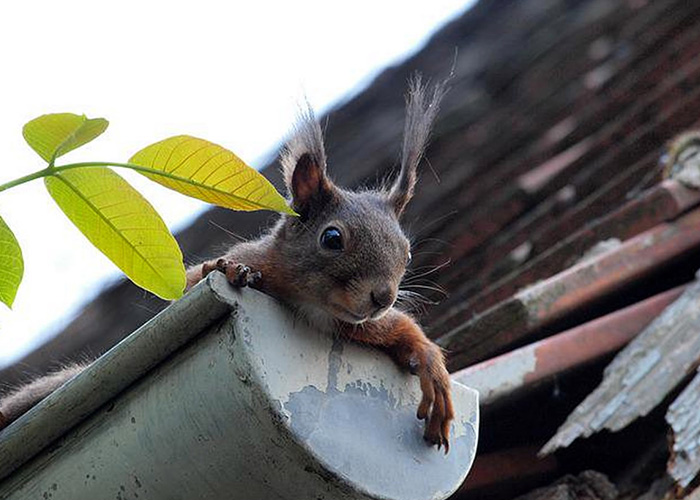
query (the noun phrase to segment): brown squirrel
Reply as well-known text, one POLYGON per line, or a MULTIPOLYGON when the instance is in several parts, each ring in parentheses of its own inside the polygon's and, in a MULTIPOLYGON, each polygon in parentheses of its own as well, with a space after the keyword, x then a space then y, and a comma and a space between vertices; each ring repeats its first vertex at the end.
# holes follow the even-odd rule
POLYGON ((400 173, 391 186, 375 190, 349 191, 337 187, 328 177, 321 129, 310 109, 303 113, 281 157, 284 179, 297 217, 283 215, 269 232, 257 240, 236 244, 223 256, 188 269, 188 286, 192 286, 213 270, 221 270, 232 285, 253 287, 281 300, 311 324, 323 331, 382 349, 399 365, 419 376, 423 397, 417 412, 418 418, 426 420, 424 437, 429 442, 449 451, 449 429, 453 414, 449 377, 441 349, 429 340, 413 318, 393 306, 410 257, 409 241, 400 227, 399 219, 413 194, 416 181, 416 172, 446 84, 438 84, 430 92, 417 76, 409 86, 400 173))
MULTIPOLYGON (((302 113, 293 135, 283 152, 281 161, 285 182, 298 217, 283 215, 269 232, 256 240, 236 244, 222 257, 191 267, 186 274, 188 289, 214 270, 222 271, 232 285, 240 287, 251 286, 280 300, 318 329, 385 350, 400 366, 419 376, 423 396, 417 411, 418 418, 426 420, 424 437, 430 443, 449 450, 449 433, 453 412, 449 377, 441 349, 429 340, 413 318, 394 307, 400 285, 410 259, 410 244, 399 223, 399 219, 413 194, 417 171, 446 83, 435 85, 430 91, 417 76, 409 86, 400 173, 392 184, 375 190, 349 191, 335 186, 326 173, 326 158, 321 129, 310 108, 302 113)), ((0 426, 3 413, 8 423, 26 410, 30 398, 18 397, 21 390, 0 403, 0 426), (14 397, 24 404, 10 413, 8 403, 14 397)), ((45 389, 42 398, 55 388, 55 384, 40 384, 41 379, 34 383, 45 389)))

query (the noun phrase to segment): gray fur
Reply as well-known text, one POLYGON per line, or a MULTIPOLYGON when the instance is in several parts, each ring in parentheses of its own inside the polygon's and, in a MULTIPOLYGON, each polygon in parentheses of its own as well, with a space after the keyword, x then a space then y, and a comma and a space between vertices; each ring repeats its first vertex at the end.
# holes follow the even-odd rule
POLYGON ((319 167, 325 172, 326 168, 326 157, 322 131, 314 112, 307 100, 304 106, 300 108, 296 124, 289 139, 282 152, 280 161, 285 182, 287 186, 291 186, 292 176, 298 160, 303 154, 308 153, 313 157, 319 167))
POLYGON ((0 422, 0 428, 15 420, 36 404, 70 379, 84 370, 91 363, 76 363, 64 367, 57 371, 50 373, 20 387, 3 397, 0 401, 0 416, 4 417, 4 422, 0 422))
POLYGON ((417 167, 421 160, 430 135, 433 124, 438 113, 440 103, 448 89, 448 79, 433 86, 432 90, 423 82, 420 75, 416 75, 409 81, 409 87, 406 97, 406 116, 402 149, 401 170, 390 192, 390 197, 394 203, 398 212, 401 212, 413 194, 417 177, 417 167))

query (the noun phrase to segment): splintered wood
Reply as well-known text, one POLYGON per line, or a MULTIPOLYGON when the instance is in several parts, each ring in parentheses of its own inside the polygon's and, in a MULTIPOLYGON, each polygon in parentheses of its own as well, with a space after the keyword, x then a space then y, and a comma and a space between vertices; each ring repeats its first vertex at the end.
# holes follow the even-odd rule
POLYGON ((603 381, 572 413, 554 436, 540 451, 544 455, 567 446, 580 437, 587 437, 603 429, 617 431, 625 427, 639 417, 646 415, 660 403, 696 366, 700 351, 700 284, 695 282, 633 341, 623 350, 605 370, 603 381))
MULTIPOLYGON (((673 431, 673 442, 672 453, 668 468, 669 474, 683 487, 687 487, 700 471, 700 410, 700 374, 698 374, 669 408, 666 419, 673 431)), ((696 492, 698 499, 700 499, 700 492, 696 492)))

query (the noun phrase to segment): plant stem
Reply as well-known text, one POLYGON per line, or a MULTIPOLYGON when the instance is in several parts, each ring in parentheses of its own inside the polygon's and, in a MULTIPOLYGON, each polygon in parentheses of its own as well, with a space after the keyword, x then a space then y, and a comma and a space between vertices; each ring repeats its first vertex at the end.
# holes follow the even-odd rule
POLYGON ((51 171, 51 167, 47 167, 47 168, 37 171, 4 184, 0 185, 0 192, 5 190, 25 183, 30 181, 50 175, 51 171))
POLYGON ((0 192, 28 182, 37 179, 53 175, 64 171, 78 168, 95 167, 115 167, 126 168, 143 173, 148 173, 176 179, 188 183, 195 184, 187 179, 182 179, 165 172, 146 167, 127 163, 107 162, 82 162, 58 166, 51 166, 11 181, 4 184, 0 185, 0 192))

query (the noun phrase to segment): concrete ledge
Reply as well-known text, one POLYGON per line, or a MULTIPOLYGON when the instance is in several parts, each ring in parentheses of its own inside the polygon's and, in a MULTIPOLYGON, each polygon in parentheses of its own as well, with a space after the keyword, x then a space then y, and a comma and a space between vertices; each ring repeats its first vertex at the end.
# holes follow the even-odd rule
POLYGON ((135 333, 0 434, 0 472, 7 476, 0 485, 0 498, 45 498, 73 500, 103 498, 136 498, 159 499, 186 498, 218 499, 335 498, 444 499, 461 484, 474 459, 478 430, 478 398, 476 392, 454 383, 456 412, 451 451, 447 456, 422 442, 422 423, 414 417, 420 393, 417 379, 401 372, 381 353, 323 335, 294 323, 289 313, 270 298, 251 290, 234 291, 217 272, 194 290, 135 333))

